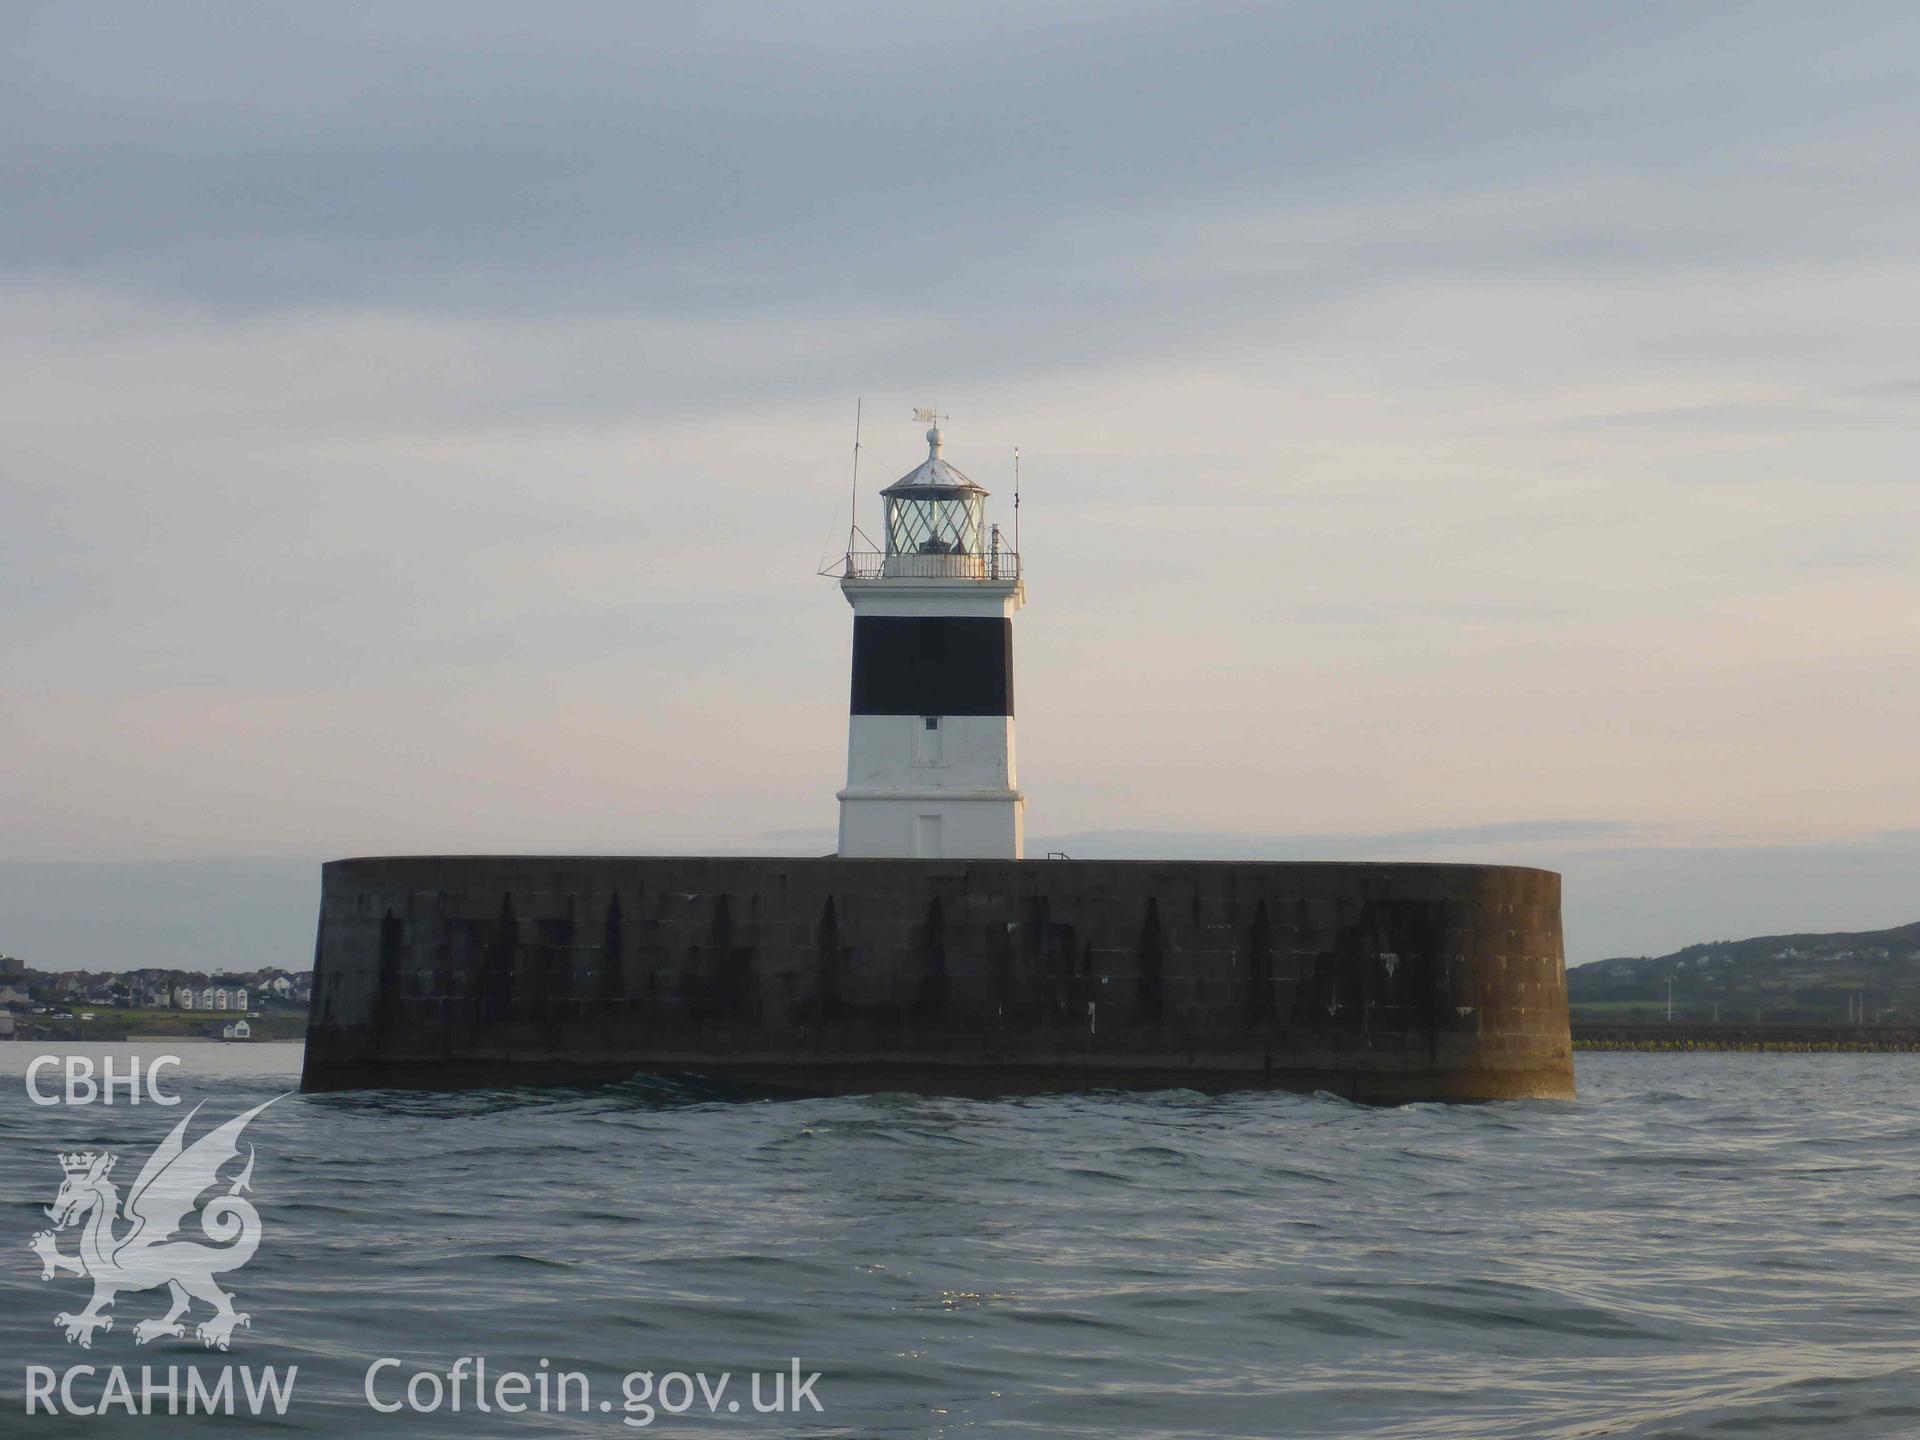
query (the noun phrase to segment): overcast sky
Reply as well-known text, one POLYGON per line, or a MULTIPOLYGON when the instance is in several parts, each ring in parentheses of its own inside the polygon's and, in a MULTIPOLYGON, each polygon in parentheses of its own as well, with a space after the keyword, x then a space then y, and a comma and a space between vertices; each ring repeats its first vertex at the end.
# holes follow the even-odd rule
MULTIPOLYGON (((1920 13, 1908 5, 1129 5, 113 4, 13 4, 0 69, 0 861, 116 862, 94 920, 125 925, 60 955, 62 901, 17 863, 0 875, 0 945, 52 963, 102 963, 145 922, 123 863, 439 850, 827 851, 844 771, 849 610, 817 565, 843 543, 855 398, 867 414, 863 498, 924 456, 913 405, 949 413, 947 456, 1008 502, 1011 448, 1022 447, 1030 604, 1017 623, 1020 767, 1034 851, 1532 860, 1565 870, 1572 959, 1781 928, 1864 928, 1920 918, 1915 417, 1920 398, 1920 13)), ((291 905, 267 945, 310 946, 311 908, 291 905)))

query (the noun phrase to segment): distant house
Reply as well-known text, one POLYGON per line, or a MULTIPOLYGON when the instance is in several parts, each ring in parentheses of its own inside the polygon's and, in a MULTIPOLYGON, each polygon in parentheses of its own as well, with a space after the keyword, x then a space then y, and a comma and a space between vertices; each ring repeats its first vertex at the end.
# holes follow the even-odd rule
POLYGON ((27 993, 9 985, 0 988, 0 1008, 11 1007, 27 1007, 30 1003, 30 997, 27 993))
POLYGON ((221 1032, 222 1038, 229 1040, 250 1040, 251 1030, 249 1022, 244 1019, 226 1023, 222 1028, 221 1032))
POLYGON ((243 986, 234 990, 232 994, 232 1004, 231 1008, 245 1011, 248 1007, 248 990, 243 986))
POLYGON ((289 998, 292 990, 292 983, 287 976, 282 975, 274 978, 267 987, 277 998, 284 1000, 289 998))
POLYGON ((183 985, 176 988, 174 992, 174 1004, 177 1009, 192 1010, 200 1008, 197 995, 193 988, 189 986, 183 985))

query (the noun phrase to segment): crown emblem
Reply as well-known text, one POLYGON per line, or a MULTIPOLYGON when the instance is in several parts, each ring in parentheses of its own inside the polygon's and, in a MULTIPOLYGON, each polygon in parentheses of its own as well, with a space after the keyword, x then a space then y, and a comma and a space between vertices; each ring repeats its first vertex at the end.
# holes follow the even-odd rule
MULTIPOLYGON (((89 1173, 96 1158, 95 1152, 76 1152, 71 1154, 65 1153, 59 1154, 59 1161, 64 1172, 69 1175, 76 1175, 89 1173)), ((112 1158, 108 1159, 108 1169, 112 1164, 112 1158)))

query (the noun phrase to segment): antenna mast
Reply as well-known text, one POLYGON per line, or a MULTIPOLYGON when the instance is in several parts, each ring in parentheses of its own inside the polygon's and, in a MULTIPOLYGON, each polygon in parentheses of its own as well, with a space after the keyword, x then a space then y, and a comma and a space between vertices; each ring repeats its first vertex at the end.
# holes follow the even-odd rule
POLYGON ((1020 521, 1020 456, 1019 447, 1015 446, 1013 453, 1014 483, 1014 550, 1017 557, 1020 553, 1019 527, 1020 521))
POLYGON ((854 547, 854 540, 857 534, 858 472, 861 447, 861 419, 863 399, 856 397, 856 435, 853 449, 849 533, 846 549, 850 558, 854 547))

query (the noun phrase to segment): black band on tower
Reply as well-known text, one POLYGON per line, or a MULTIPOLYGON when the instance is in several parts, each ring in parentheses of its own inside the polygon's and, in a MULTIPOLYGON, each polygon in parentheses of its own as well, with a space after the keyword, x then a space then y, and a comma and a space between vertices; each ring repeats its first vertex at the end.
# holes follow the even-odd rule
POLYGON ((855 616, 850 713, 879 715, 1013 715, 1011 619, 987 617, 855 616))

